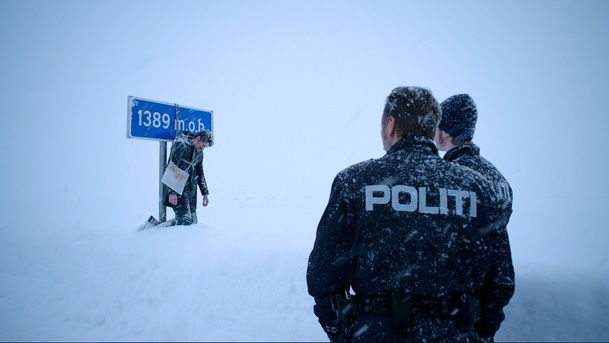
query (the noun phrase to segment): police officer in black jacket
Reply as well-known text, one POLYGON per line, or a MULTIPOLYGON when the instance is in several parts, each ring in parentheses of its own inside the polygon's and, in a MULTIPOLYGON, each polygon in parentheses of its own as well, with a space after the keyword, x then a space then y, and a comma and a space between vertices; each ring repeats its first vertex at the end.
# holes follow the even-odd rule
POLYGON ((317 235, 309 260, 307 275, 308 290, 315 300, 314 312, 331 341, 480 341, 475 326, 479 321, 480 310, 487 297, 498 292, 494 288, 499 282, 488 282, 496 273, 494 236, 488 234, 502 225, 496 188, 480 175, 440 158, 433 139, 441 115, 439 105, 429 90, 417 87, 398 87, 387 97, 382 119, 382 140, 387 155, 355 165, 340 172, 333 182, 329 201, 317 228, 317 235))
MULTIPOLYGON (((493 183, 502 202, 503 221, 507 224, 512 211, 512 202, 513 194, 509 183, 494 165, 480 155, 480 149, 476 144, 472 143, 478 114, 475 102, 468 94, 459 94, 450 97, 441 103, 442 118, 434 139, 439 150, 446 152, 443 159, 474 170, 493 183)), ((509 301, 514 291, 514 271, 512 262, 507 229, 505 225, 490 233, 494 237, 492 241, 494 254, 493 259, 493 273, 487 277, 486 281, 490 284, 488 288, 491 292, 483 298, 481 320, 475 325, 480 337, 492 338, 499 327, 501 322, 504 318, 503 308, 509 301)))

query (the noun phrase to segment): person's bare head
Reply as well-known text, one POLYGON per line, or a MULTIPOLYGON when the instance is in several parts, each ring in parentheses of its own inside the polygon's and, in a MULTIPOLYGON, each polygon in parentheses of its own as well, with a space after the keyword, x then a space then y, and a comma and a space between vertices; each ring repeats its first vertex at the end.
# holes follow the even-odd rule
POLYGON ((419 87, 398 87, 393 90, 387 98, 382 118, 382 128, 381 133, 383 141, 383 146, 386 151, 398 141, 404 137, 412 135, 418 135, 427 137, 433 139, 436 129, 441 118, 440 106, 430 90, 419 87))
POLYGON ((201 151, 206 148, 209 147, 213 146, 214 143, 213 134, 211 131, 207 130, 203 130, 199 132, 198 132, 192 140, 196 150, 201 151))

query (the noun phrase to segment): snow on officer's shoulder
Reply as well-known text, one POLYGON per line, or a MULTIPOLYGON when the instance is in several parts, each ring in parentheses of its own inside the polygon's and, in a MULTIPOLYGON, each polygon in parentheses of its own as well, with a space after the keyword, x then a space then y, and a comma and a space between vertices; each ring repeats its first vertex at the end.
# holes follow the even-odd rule
POLYGON ((478 171, 474 169, 464 165, 457 163, 451 161, 450 163, 458 166, 462 169, 471 172, 480 177, 486 180, 488 180, 488 178, 484 175, 478 171))
POLYGON ((373 159, 368 159, 370 160, 366 160, 359 162, 358 162, 347 167, 341 170, 341 172, 344 172, 356 166, 358 166, 367 162, 371 161, 373 159))

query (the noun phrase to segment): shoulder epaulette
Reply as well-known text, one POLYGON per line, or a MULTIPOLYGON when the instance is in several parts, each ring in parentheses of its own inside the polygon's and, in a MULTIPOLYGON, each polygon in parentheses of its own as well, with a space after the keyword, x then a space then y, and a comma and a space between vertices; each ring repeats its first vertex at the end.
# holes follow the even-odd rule
POLYGON ((462 168, 470 171, 480 176, 485 179, 487 179, 487 177, 476 170, 475 170, 471 168, 457 163, 451 162, 452 163, 462 168))
POLYGON ((370 160, 364 160, 366 161, 362 161, 351 165, 347 167, 342 170, 341 171, 341 172, 349 169, 355 166, 369 161, 370 160))

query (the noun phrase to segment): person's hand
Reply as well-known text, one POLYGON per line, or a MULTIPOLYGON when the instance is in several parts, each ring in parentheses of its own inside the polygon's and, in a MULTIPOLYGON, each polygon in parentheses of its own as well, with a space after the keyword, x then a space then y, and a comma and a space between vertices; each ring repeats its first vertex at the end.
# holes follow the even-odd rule
POLYGON ((203 197, 203 201, 202 203, 205 208, 209 203, 208 195, 204 195, 203 197))
POLYGON ((170 201, 168 202, 175 206, 176 206, 178 202, 178 196, 175 194, 170 194, 168 200, 170 201))

